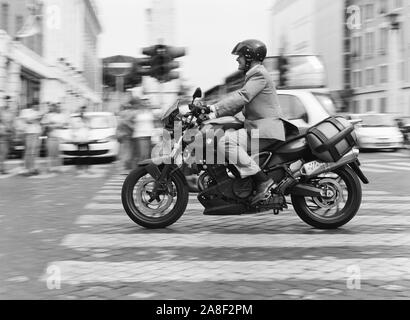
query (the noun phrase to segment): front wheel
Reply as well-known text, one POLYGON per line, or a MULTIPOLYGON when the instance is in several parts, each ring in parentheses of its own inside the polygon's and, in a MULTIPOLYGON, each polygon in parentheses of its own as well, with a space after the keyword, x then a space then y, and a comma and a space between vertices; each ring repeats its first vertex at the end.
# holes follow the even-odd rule
POLYGON ((360 182, 357 176, 350 167, 346 166, 334 171, 311 179, 308 183, 323 190, 326 196, 320 197, 308 197, 292 195, 292 203, 296 212, 301 219, 308 224, 319 229, 336 229, 348 223, 356 214, 360 208, 362 197, 362 191, 360 182))
POLYGON ((165 228, 176 222, 183 214, 187 206, 189 194, 188 189, 181 176, 177 174, 173 174, 168 181, 159 187, 159 191, 156 198, 152 200, 153 190, 157 181, 149 174, 145 168, 138 168, 130 173, 124 182, 122 189, 122 204, 127 214, 133 221, 139 225, 149 229, 154 229, 165 228))

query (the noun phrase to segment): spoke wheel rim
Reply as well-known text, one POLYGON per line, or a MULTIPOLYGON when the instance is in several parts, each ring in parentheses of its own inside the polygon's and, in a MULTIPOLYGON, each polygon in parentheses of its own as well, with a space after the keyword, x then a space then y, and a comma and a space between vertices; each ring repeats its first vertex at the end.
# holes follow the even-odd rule
POLYGON ((324 195, 321 197, 305 197, 306 205, 310 215, 317 220, 321 220, 327 222, 341 219, 345 213, 349 198, 349 192, 345 181, 338 174, 333 174, 320 178, 315 186, 323 190, 324 195))
POLYGON ((177 199, 176 192, 176 187, 173 181, 168 182, 167 187, 165 192, 162 192, 158 195, 159 201, 156 199, 150 202, 151 198, 151 194, 153 190, 156 181, 153 177, 148 174, 144 175, 146 176, 141 177, 135 185, 133 191, 133 197, 135 205, 141 213, 148 217, 157 218, 162 217, 168 214, 174 207, 177 199))

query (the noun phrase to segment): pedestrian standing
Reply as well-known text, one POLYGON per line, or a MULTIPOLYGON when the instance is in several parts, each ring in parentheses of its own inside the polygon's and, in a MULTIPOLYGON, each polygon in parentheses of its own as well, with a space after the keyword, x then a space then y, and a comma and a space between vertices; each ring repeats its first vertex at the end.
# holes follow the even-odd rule
POLYGON ((133 152, 133 168, 134 170, 139 162, 150 158, 151 148, 151 137, 154 131, 154 116, 152 111, 147 104, 139 99, 135 99, 132 103, 136 110, 134 130, 132 138, 133 152))
POLYGON ((3 118, 1 111, 0 112, 0 174, 5 174, 7 173, 5 167, 5 162, 7 159, 9 151, 9 132, 6 123, 3 118))
POLYGON ((117 138, 120 144, 120 160, 121 166, 127 170, 132 170, 132 137, 134 129, 135 121, 135 114, 132 109, 130 104, 124 104, 121 108, 119 115, 117 128, 116 133, 117 138))
POLYGON ((72 118, 72 127, 73 135, 72 133, 73 141, 78 147, 78 151, 76 161, 76 167, 78 171, 82 171, 83 168, 86 173, 89 167, 89 125, 88 120, 85 112, 87 108, 83 106, 78 116, 72 118))
POLYGON ((36 101, 25 109, 22 110, 19 117, 23 121, 25 140, 24 165, 26 170, 25 175, 30 176, 39 174, 39 170, 37 169, 36 162, 39 153, 41 128, 40 122, 41 116, 38 110, 39 105, 36 101))
POLYGON ((64 126, 67 120, 65 116, 61 112, 61 108, 59 104, 55 103, 50 105, 50 108, 48 113, 43 116, 42 123, 46 130, 47 138, 46 142, 48 161, 48 172, 57 172, 61 171, 61 167, 62 163, 60 152, 60 131, 64 126))
POLYGON ((14 117, 13 113, 9 109, 9 97, 6 97, 6 104, 4 108, 0 112, 0 174, 7 174, 5 166, 5 162, 8 158, 11 140, 13 132, 14 124, 13 126, 14 117))

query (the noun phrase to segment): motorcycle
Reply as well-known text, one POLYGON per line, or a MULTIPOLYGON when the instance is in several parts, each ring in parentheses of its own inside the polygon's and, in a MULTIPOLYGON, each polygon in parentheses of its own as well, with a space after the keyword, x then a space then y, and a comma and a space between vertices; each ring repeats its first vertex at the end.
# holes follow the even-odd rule
POLYGON ((318 131, 319 126, 315 126, 304 132, 287 123, 286 130, 286 141, 272 144, 252 155, 260 164, 261 169, 278 184, 265 199, 255 205, 251 205, 255 187, 252 177, 242 179, 237 169, 224 158, 222 162, 208 161, 209 153, 198 160, 198 153, 211 150, 216 157, 215 145, 219 142, 217 137, 209 137, 204 134, 211 129, 236 130, 243 127, 243 123, 232 117, 227 117, 210 120, 204 119, 203 111, 198 111, 194 104, 195 100, 203 95, 199 87, 195 92, 187 114, 179 111, 179 100, 165 112, 161 119, 171 142, 167 151, 152 159, 140 162, 135 170, 129 173, 122 186, 122 204, 128 216, 138 225, 151 229, 165 228, 177 222, 187 208, 189 197, 188 185, 182 170, 187 166, 198 175, 198 199, 204 208, 203 214, 216 216, 254 214, 271 210, 276 215, 288 208, 288 196, 296 213, 306 224, 319 229, 336 229, 348 223, 358 212, 362 199, 362 192, 360 180, 365 184, 370 183, 360 169, 359 152, 355 145, 354 127, 341 121, 335 122, 333 118, 327 119, 338 127, 338 133, 330 135, 325 143, 316 139, 327 135, 318 131), (201 142, 203 149, 191 147, 199 140, 190 131, 194 129, 205 137, 201 142), (342 145, 346 144, 338 157, 334 147, 342 145))

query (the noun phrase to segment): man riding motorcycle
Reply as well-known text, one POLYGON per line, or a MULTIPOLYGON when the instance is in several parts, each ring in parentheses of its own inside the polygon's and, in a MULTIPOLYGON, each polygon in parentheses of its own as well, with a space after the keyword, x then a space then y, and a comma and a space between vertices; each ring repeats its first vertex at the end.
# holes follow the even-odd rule
MULTIPOLYGON (((267 70, 262 64, 267 54, 267 48, 261 41, 252 39, 240 42, 234 47, 232 54, 238 56, 239 69, 245 73, 245 83, 243 87, 215 104, 206 108, 202 113, 209 113, 207 118, 211 119, 228 116, 233 116, 242 111, 245 118, 244 128, 236 131, 227 131, 218 144, 218 152, 224 152, 228 159, 237 159, 236 163, 232 163, 237 169, 243 179, 252 176, 256 185, 256 193, 252 200, 252 205, 257 203, 269 196, 269 191, 276 187, 275 181, 267 176, 248 153, 250 144, 255 137, 259 139, 259 148, 261 149, 278 141, 285 141, 285 128, 281 119, 282 113, 273 81, 267 70)), ((204 108, 198 104, 197 108, 204 108)))

